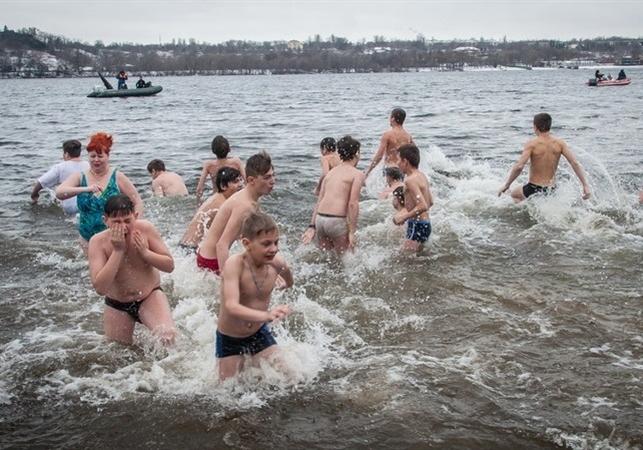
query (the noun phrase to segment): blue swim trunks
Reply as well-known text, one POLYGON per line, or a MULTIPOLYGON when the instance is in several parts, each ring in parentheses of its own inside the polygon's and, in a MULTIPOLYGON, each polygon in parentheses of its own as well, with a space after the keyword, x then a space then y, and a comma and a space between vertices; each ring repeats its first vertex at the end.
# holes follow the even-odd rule
POLYGON ((430 221, 426 220, 407 220, 407 228, 406 239, 409 240, 415 241, 420 243, 424 243, 428 240, 431 233, 431 225, 430 221))
POLYGON ((216 331, 216 358, 223 358, 228 356, 248 354, 254 355, 277 343, 267 325, 263 324, 259 330, 253 335, 243 338, 239 338, 228 336, 216 331))

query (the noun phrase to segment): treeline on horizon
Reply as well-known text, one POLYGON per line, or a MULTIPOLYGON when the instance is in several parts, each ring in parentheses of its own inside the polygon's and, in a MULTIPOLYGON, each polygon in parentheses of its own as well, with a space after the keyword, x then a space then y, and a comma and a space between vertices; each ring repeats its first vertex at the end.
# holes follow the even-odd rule
POLYGON ((363 72, 402 71, 416 68, 457 67, 464 64, 481 66, 542 65, 546 62, 577 60, 618 60, 624 58, 636 60, 640 57, 643 39, 617 37, 586 39, 574 39, 569 41, 547 40, 515 41, 478 39, 442 41, 430 40, 419 34, 415 40, 388 39, 382 36, 356 42, 334 35, 324 38, 317 34, 305 41, 266 41, 262 42, 231 40, 216 44, 199 42, 194 39, 174 39, 170 42, 159 44, 114 43, 106 45, 100 41, 91 44, 43 32, 33 28, 11 30, 6 27, 0 33, 0 72, 19 72, 28 69, 37 76, 38 72, 60 75, 74 75, 90 69, 111 72, 124 68, 132 72, 172 72, 195 73, 213 71, 269 71, 273 73, 301 73, 354 71, 363 72), (36 57, 39 53, 53 55, 58 63, 52 68, 52 63, 36 57))

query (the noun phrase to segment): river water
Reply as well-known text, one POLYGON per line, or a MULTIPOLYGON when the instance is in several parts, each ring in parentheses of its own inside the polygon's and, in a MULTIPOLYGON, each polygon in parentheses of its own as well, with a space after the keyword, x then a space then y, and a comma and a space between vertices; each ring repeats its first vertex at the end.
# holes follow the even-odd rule
POLYGON ((0 447, 23 448, 535 448, 641 448, 643 444, 643 268, 643 221, 637 193, 643 186, 643 68, 628 70, 634 81, 629 87, 591 88, 584 85, 591 70, 165 78, 151 80, 165 88, 156 98, 86 99, 94 83, 89 80, 0 80, 2 178, 0 182, 0 265, 3 276, 0 299, 0 447), (182 175, 193 193, 203 159, 211 157, 209 144, 215 134, 224 134, 242 160, 264 148, 273 156, 277 186, 262 206, 280 223, 282 250, 295 271, 295 288, 274 294, 274 300, 290 304, 297 312, 274 328, 292 373, 287 377, 269 367, 250 370, 233 382, 217 382, 213 352, 219 298, 217 279, 197 272, 193 257, 179 251, 177 243, 196 206, 194 199, 152 199, 146 165, 155 157, 182 175), (145 216, 157 226, 175 255, 176 270, 162 278, 181 336, 174 350, 158 349, 145 329, 137 328, 134 347, 105 342, 102 333, 102 300, 92 289, 73 223, 44 195, 37 207, 29 204, 30 183, 61 157, 60 142, 71 137, 83 140, 99 129, 114 133, 111 163, 132 178, 145 200, 145 216), (383 180, 370 178, 361 200, 357 252, 339 259, 298 244, 314 203, 313 191, 319 173, 318 144, 322 137, 350 134, 363 142, 361 168, 370 160, 395 105, 408 111, 406 126, 423 152, 421 166, 432 183, 436 203, 432 210, 433 232, 427 249, 417 257, 399 254, 402 231, 392 224, 390 203, 376 199, 383 180), (553 114, 553 132, 567 140, 588 173, 593 197, 584 203, 571 168, 562 161, 556 194, 517 205, 495 193, 532 132, 531 117, 542 110, 553 114))

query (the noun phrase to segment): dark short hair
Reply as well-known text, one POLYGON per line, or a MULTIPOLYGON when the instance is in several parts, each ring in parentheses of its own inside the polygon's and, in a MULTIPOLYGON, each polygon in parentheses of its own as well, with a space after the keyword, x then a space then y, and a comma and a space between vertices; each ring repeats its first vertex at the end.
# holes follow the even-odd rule
POLYGON ((389 177, 393 179, 393 180, 400 181, 404 179, 404 175, 402 171, 397 167, 388 167, 384 169, 384 173, 386 177, 389 177))
POLYGON ((320 145, 320 149, 324 149, 332 152, 336 151, 336 142, 334 138, 330 137, 326 137, 321 140, 320 145))
POLYGON ((419 167, 420 157, 420 153, 418 147, 414 144, 405 144, 399 148, 399 154, 401 159, 405 159, 410 163, 412 167, 417 168, 419 167))
POLYGON ((552 122, 552 117, 547 113, 539 113, 534 116, 533 122, 537 129, 542 132, 546 132, 550 131, 552 122))
POLYGON ((70 156, 75 158, 80 156, 82 147, 81 142, 77 140, 73 139, 64 141, 62 147, 65 154, 66 152, 70 156))
POLYGON ((159 159, 154 159, 148 163, 147 168, 148 172, 150 173, 155 170, 158 171, 164 171, 166 170, 165 165, 163 161, 159 159))
POLYGON ((349 134, 340 139, 337 143, 338 153, 342 161, 348 161, 353 159, 360 150, 361 145, 360 142, 353 138, 349 134))
POLYGON ((236 180, 241 177, 241 172, 235 168, 227 167, 223 167, 217 171, 215 179, 215 185, 218 192, 222 192, 228 185, 230 183, 236 180))
POLYGON ((271 217, 264 213, 258 212, 252 212, 243 221, 241 229, 241 237, 251 240, 254 239, 262 233, 266 233, 278 230, 277 224, 275 222, 271 217))
POLYGON ((134 212, 135 208, 133 203, 130 198, 123 194, 119 194, 109 198, 105 204, 104 209, 105 215, 109 217, 123 216, 134 212))
POLYGON ((224 137, 220 135, 214 136, 211 146, 212 152, 218 157, 216 158, 222 159, 226 158, 230 150, 230 146, 228 140, 224 137))
POLYGON ((391 115, 396 123, 400 125, 404 123, 406 116, 406 112, 401 108, 394 108, 391 113, 391 115))
POLYGON ((259 153, 252 156, 247 160, 245 169, 246 177, 255 177, 265 175, 273 167, 272 164, 271 159, 268 153, 264 151, 259 153))

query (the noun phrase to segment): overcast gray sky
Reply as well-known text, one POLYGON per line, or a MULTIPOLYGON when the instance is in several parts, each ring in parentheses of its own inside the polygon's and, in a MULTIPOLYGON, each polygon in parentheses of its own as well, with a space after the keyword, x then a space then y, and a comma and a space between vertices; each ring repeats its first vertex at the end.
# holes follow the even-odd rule
POLYGON ((61 0, 0 0, 0 24, 10 28, 35 27, 48 32, 88 41, 154 43, 167 42, 174 38, 194 39, 214 43, 231 39, 252 40, 304 40, 317 34, 325 38, 332 34, 348 38, 353 41, 380 35, 391 38, 412 39, 419 33, 428 38, 444 39, 481 37, 501 39, 505 34, 509 40, 540 38, 568 39, 576 37, 618 36, 643 37, 643 1, 624 0, 582 1, 524 0, 502 1, 472 0, 439 1, 429 0, 295 0, 191 0, 181 1, 159 0, 61 0))

